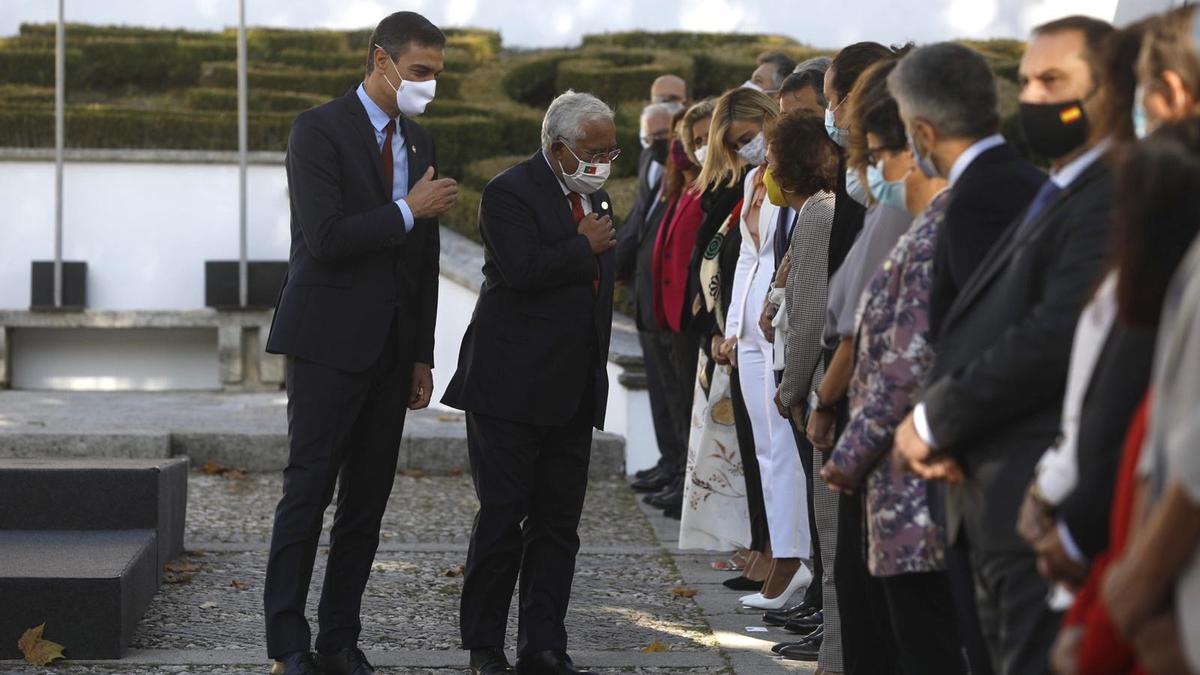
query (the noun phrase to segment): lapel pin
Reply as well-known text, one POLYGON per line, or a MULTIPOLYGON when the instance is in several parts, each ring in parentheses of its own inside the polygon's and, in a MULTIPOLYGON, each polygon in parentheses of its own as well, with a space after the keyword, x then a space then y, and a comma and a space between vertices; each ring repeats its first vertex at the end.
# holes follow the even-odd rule
POLYGON ((410 151, 412 154, 416 154, 416 150, 415 145, 411 145, 413 146, 410 146, 410 151))
POLYGON ((601 209, 603 210, 607 210, 609 209, 609 205, 607 201, 602 201, 601 205, 601 209))

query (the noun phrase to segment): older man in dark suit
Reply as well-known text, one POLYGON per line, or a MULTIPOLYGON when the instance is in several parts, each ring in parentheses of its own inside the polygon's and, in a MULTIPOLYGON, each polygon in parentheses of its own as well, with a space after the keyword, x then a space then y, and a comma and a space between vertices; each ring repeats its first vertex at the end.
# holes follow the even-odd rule
POLYGON ((520 611, 517 670, 523 673, 561 675, 579 673, 566 653, 567 637, 564 625, 579 544, 578 526, 586 490, 593 428, 603 428, 608 393, 607 358, 611 328, 615 238, 608 195, 601 189, 618 154, 612 109, 591 95, 567 91, 550 105, 542 125, 542 148, 530 158, 500 174, 483 190, 479 219, 485 250, 484 281, 472 320, 464 336, 458 366, 442 402, 467 412, 468 447, 479 506, 472 534, 461 601, 460 628, 473 673, 512 672, 502 649, 513 590, 519 576, 520 611))
POLYGON ((380 524, 394 479, 406 409, 424 408, 430 403, 439 269, 439 216, 453 206, 458 194, 453 179, 435 180, 434 141, 413 119, 431 101, 443 65, 445 36, 421 15, 401 11, 382 20, 372 35, 364 82, 343 97, 300 114, 291 130, 286 163, 290 197, 292 243, 287 278, 279 298, 266 350, 287 355, 289 450, 283 494, 276 511, 264 590, 268 653, 286 675, 325 673, 365 675, 374 671, 356 645, 360 630, 359 606, 378 543, 380 524), (304 611, 324 513, 340 477, 340 488, 318 618, 317 655, 310 654, 310 630, 304 611))
MULTIPOLYGON (((1048 672, 1048 656, 1061 617, 1047 602, 1049 586, 1039 574, 1033 549, 1017 534, 1018 507, 1042 453, 1058 433, 1072 340, 1079 314, 1100 277, 1110 222, 1112 175, 1102 159, 1108 143, 1089 140, 1087 119, 1097 114, 1099 58, 1111 26, 1094 18, 1072 17, 1037 28, 1021 63, 1021 122, 1033 151, 1052 159, 1051 174, 1022 216, 1007 229, 960 291, 943 319, 936 361, 921 401, 896 431, 896 446, 903 460, 925 478, 948 478, 953 482, 947 498, 948 532, 953 539, 966 540, 979 590, 979 610, 996 672, 1004 675, 1048 672)), ((921 82, 937 75, 944 58, 935 45, 912 52, 888 80, 919 146, 925 146, 929 132, 919 121, 937 116, 928 103, 912 96, 921 82)))

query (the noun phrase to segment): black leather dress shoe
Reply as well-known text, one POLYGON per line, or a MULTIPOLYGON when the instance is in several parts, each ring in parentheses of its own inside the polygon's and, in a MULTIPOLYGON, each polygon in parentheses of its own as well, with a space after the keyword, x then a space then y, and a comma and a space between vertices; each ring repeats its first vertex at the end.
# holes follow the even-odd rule
POLYGON ((819 611, 812 614, 790 620, 783 625, 784 629, 789 632, 801 635, 809 635, 816 629, 823 625, 823 612, 819 611))
POLYGON ((806 602, 802 602, 799 604, 779 610, 765 612, 763 616, 763 622, 768 625, 782 627, 789 621, 810 616, 815 613, 821 611, 821 607, 817 607, 806 602))
POLYGON ((631 483, 631 487, 635 492, 652 493, 661 491, 671 484, 673 477, 669 471, 664 469, 655 469, 652 473, 631 483))
POLYGON ((660 471, 665 467, 664 460, 660 459, 658 463, 651 467, 646 469, 640 470, 634 473, 634 479, 641 479, 646 477, 653 473, 660 471))
POLYGON ((744 576, 737 576, 722 582, 725 587, 737 591, 748 591, 752 592, 761 590, 764 584, 764 581, 754 581, 749 579, 744 576))
POLYGON ((491 648, 471 649, 470 654, 470 669, 473 675, 500 675, 516 672, 509 663, 502 649, 491 648))
POLYGON ((824 631, 822 627, 813 632, 814 633, 801 641, 792 643, 781 648, 777 653, 786 659, 802 661, 816 661, 818 657, 823 640, 824 631))
POLYGON ((774 644, 771 649, 773 653, 779 654, 781 650, 788 647, 792 645, 798 644, 798 641, 786 641, 774 644))
POLYGON ((367 660, 364 653, 360 649, 356 648, 345 648, 332 654, 320 653, 317 658, 326 675, 371 675, 376 672, 373 667, 367 660))
POLYGON ((519 657, 516 670, 522 675, 597 675, 592 672, 577 669, 568 655, 564 652, 548 651, 543 651, 519 657))
POLYGON ((674 506, 682 507, 683 497, 683 481, 680 479, 672 481, 671 485, 652 497, 648 503, 652 506, 665 510, 674 506))
POLYGON ((310 651, 292 653, 275 662, 271 670, 271 675, 322 675, 323 671, 316 661, 315 655, 310 651))

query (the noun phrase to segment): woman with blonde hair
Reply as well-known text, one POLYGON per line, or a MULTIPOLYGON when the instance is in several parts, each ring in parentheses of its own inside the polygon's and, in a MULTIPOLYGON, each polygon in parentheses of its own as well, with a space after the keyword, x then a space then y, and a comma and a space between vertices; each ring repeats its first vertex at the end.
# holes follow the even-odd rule
POLYGON ((766 135, 780 116, 776 101, 751 89, 738 89, 725 93, 717 102, 709 132, 708 153, 698 181, 703 185, 721 181, 732 182, 740 164, 755 167, 745 179, 745 200, 738 219, 742 237, 723 340, 718 352, 733 363, 749 417, 755 454, 759 466, 772 563, 761 591, 740 598, 745 606, 762 609, 780 609, 794 592, 807 585, 813 577, 801 561, 811 555, 804 476, 796 444, 787 421, 777 414, 774 404, 775 385, 773 349, 757 322, 776 270, 772 240, 781 208, 767 200, 766 135))

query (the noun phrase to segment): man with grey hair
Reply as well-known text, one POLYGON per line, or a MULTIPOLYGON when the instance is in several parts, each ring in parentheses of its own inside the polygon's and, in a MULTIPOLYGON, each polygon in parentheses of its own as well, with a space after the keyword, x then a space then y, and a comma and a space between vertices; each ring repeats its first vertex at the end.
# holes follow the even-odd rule
MULTIPOLYGON (((951 194, 942 229, 938 233, 935 249, 930 308, 931 335, 938 336, 944 316, 967 281, 1002 234, 1024 210, 1045 180, 1045 175, 1016 152, 999 133, 1000 120, 994 73, 981 55, 966 46, 946 42, 918 48, 904 57, 889 76, 888 87, 896 101, 909 135, 909 148, 923 173, 947 177, 951 194)), ((975 591, 967 543, 951 522, 948 526, 951 544, 945 553, 964 646, 974 672, 991 672, 991 658, 975 608, 975 591)))
POLYGON ((460 611, 462 647, 469 650, 472 673, 512 673, 503 650, 511 597, 519 576, 518 670, 523 673, 578 674, 566 652, 567 638, 564 623, 579 544, 577 530, 586 491, 593 428, 603 428, 608 393, 607 358, 611 328, 615 240, 610 199, 602 188, 618 155, 612 110, 593 95, 569 91, 552 101, 542 123, 542 147, 529 158, 495 177, 484 189, 478 218, 485 251, 481 292, 461 347, 458 367, 442 403, 466 411, 469 458, 479 503, 468 554, 460 611))
POLYGON ((945 224, 937 239, 931 300, 931 330, 936 336, 942 319, 963 285, 998 238, 1029 203, 1045 180, 1045 175, 1013 149, 999 132, 1000 121, 994 73, 980 53, 960 44, 945 42, 918 48, 903 58, 888 78, 888 86, 898 104, 910 137, 910 148, 923 172, 947 178, 952 193, 945 217, 945 224))

